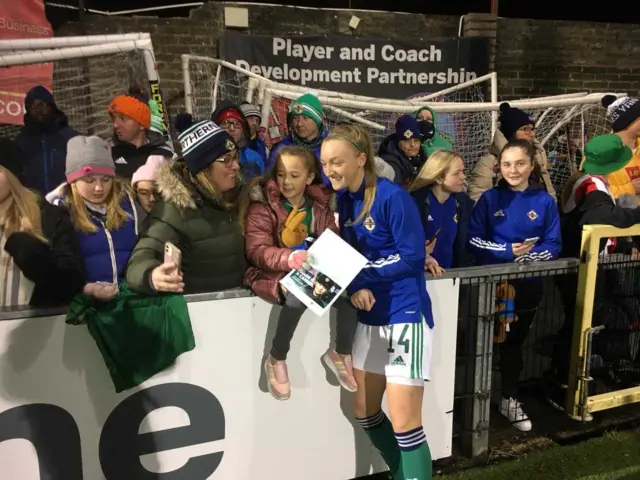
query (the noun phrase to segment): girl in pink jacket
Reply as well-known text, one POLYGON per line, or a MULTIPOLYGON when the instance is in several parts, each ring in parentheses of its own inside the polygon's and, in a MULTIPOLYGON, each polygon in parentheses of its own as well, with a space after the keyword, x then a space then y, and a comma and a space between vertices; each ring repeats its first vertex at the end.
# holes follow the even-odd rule
MULTIPOLYGON (((244 275, 243 283, 257 295, 265 300, 282 306, 271 350, 264 364, 270 393, 278 400, 290 399, 290 386, 286 362, 291 340, 300 319, 306 308, 298 299, 280 286, 279 282, 289 271, 302 267, 306 259, 308 244, 328 229, 337 233, 334 210, 335 195, 329 188, 319 183, 320 179, 317 160, 311 151, 301 147, 287 146, 279 150, 274 167, 267 175, 256 180, 249 189, 249 197, 241 209, 246 239, 246 254, 251 265, 244 275)), ((351 367, 351 348, 357 322, 356 314, 349 304, 339 299, 335 304, 338 315, 335 350, 330 348, 322 357, 324 363, 335 375, 342 387, 351 392, 357 389, 351 367)))

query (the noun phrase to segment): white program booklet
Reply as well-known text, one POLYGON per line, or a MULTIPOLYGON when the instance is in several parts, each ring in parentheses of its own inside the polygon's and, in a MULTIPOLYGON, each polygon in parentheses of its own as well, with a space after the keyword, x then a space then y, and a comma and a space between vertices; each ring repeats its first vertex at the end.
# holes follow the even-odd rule
POLYGON ((327 230, 309 247, 307 260, 301 269, 293 270, 280 281, 281 285, 294 295, 316 315, 321 316, 327 311, 368 262, 367 259, 332 231, 327 230))

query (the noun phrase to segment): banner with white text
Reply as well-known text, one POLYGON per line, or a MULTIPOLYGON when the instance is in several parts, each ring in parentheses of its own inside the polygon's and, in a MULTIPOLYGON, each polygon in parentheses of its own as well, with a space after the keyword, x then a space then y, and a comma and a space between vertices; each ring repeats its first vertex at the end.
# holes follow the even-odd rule
POLYGON ((278 82, 307 86, 311 89, 323 89, 367 96, 402 99, 417 95, 432 93, 459 84, 488 73, 489 57, 489 43, 487 38, 477 37, 459 38, 401 39, 370 38, 346 36, 313 36, 277 37, 226 32, 220 43, 221 58, 269 79, 278 82))

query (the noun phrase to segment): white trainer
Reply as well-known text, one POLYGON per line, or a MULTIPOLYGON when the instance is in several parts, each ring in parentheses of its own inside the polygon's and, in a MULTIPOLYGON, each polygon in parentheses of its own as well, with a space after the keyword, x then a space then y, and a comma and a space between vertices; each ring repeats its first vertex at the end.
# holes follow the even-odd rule
POLYGON ((499 407, 500 413, 507 418, 514 428, 524 432, 529 432, 532 428, 532 424, 528 417, 522 408, 522 404, 517 400, 513 398, 506 398, 502 397, 499 407))

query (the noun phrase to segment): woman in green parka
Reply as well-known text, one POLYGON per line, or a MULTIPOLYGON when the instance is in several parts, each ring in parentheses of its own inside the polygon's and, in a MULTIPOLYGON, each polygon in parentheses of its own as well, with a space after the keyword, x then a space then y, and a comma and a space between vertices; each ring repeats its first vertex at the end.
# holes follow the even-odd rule
POLYGON ((245 258, 244 238, 238 225, 236 207, 241 191, 239 156, 237 147, 228 133, 210 121, 200 121, 184 131, 179 138, 184 158, 172 163, 167 162, 159 168, 157 179, 158 192, 160 199, 149 213, 146 230, 142 232, 129 262, 126 277, 129 288, 137 292, 151 294, 155 292, 199 293, 220 291, 242 286, 242 277, 247 266, 245 258), (178 270, 174 262, 164 262, 165 246, 168 241, 181 251, 181 264, 178 270))
POLYGON ((452 144, 443 137, 437 130, 437 116, 435 111, 428 107, 422 107, 413 114, 414 118, 418 121, 420 128, 422 139, 422 148, 427 158, 437 151, 440 150, 453 150, 452 144))

